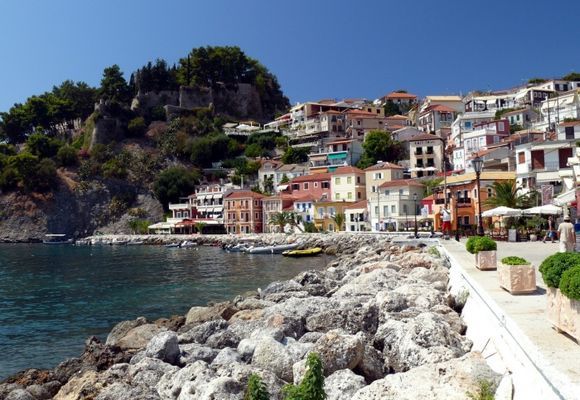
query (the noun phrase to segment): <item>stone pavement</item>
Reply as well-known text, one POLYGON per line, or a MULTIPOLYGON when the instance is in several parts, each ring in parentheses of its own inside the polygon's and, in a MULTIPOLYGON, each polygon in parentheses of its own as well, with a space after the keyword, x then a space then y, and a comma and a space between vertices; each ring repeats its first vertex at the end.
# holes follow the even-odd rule
POLYGON ((537 269, 544 258, 558 251, 558 244, 535 242, 512 243, 504 242, 498 242, 498 248, 497 257, 498 261, 507 256, 520 256, 532 262, 536 267, 538 289, 534 294, 514 296, 499 287, 497 271, 481 271, 476 268, 474 262, 474 255, 468 253, 465 249, 465 238, 461 243, 451 240, 441 240, 441 243, 448 253, 462 268, 467 275, 476 282, 478 286, 486 292, 485 298, 490 299, 491 307, 497 310, 495 314, 499 318, 506 317, 512 320, 518 327, 513 330, 526 338, 517 337, 513 338, 521 349, 522 354, 526 354, 540 375, 556 387, 560 393, 560 398, 580 399, 580 345, 576 343, 570 338, 556 332, 546 318, 546 287, 537 269))

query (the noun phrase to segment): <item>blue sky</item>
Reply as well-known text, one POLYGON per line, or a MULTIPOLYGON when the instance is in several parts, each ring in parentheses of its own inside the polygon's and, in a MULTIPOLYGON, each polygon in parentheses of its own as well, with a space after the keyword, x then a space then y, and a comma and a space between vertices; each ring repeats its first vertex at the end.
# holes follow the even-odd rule
POLYGON ((573 70, 580 71, 580 1, 574 0, 511 0, 478 2, 461 0, 369 1, 341 1, 213 0, 209 1, 147 0, 50 0, 0 0, 0 111, 5 111, 15 102, 22 102, 30 95, 40 93, 67 79, 98 85, 103 68, 118 63, 127 76, 138 67, 159 57, 174 63, 192 48, 207 45, 238 45, 249 55, 259 60, 277 75, 284 91, 292 102, 330 98, 359 97, 372 99, 397 89, 404 88, 419 95, 458 93, 476 89, 496 89, 513 86, 536 76, 558 77, 573 70))

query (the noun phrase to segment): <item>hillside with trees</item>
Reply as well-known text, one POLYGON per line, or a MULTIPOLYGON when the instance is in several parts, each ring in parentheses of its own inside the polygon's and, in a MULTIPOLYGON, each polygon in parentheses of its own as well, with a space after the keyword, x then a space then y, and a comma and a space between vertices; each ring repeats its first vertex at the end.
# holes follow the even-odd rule
POLYGON ((246 120, 266 122, 290 107, 275 76, 258 61, 249 57, 238 47, 198 47, 172 65, 161 59, 146 64, 127 76, 117 64, 104 69, 98 88, 82 82, 65 81, 48 92, 32 96, 0 114, 0 208, 0 228, 4 232, 0 240, 20 240, 37 239, 49 231, 81 236, 102 229, 125 230, 129 227, 144 226, 144 221, 160 219, 169 202, 189 194, 204 175, 210 179, 224 177, 217 164, 234 171, 233 181, 240 180, 242 175, 255 174, 259 166, 252 158, 272 155, 275 149, 287 149, 282 137, 272 134, 233 138, 224 134, 222 127, 227 122, 246 120), (30 228, 17 230, 18 224, 30 228))

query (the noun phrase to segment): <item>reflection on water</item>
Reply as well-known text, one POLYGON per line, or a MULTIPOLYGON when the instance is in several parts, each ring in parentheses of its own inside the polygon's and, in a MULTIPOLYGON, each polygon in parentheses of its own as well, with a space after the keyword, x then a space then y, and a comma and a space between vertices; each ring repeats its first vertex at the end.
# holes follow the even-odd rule
POLYGON ((265 286, 272 281, 290 278, 305 270, 323 268, 327 261, 325 257, 298 259, 285 258, 278 255, 247 255, 239 253, 225 253, 220 248, 204 247, 185 249, 150 246, 109 246, 87 247, 29 245, 0 245, 0 379, 21 369, 32 367, 39 368, 52 367, 66 358, 80 354, 87 336, 96 335, 103 339, 114 324, 122 320, 144 316, 150 319, 185 313, 192 305, 204 305, 209 301, 220 301, 233 298, 237 294, 265 286))

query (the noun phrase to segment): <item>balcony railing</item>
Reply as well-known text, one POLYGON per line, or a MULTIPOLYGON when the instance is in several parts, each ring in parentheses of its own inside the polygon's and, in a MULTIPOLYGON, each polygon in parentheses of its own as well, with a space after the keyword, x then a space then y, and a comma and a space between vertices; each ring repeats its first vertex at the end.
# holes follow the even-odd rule
POLYGON ((553 172, 562 169, 559 162, 548 162, 543 165, 534 166, 532 163, 527 163, 528 171, 545 172, 553 172))

